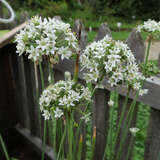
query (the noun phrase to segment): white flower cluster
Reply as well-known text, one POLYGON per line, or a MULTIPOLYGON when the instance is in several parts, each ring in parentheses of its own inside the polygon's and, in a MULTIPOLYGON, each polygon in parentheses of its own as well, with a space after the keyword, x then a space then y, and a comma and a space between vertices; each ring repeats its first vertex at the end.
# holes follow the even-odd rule
POLYGON ((15 43, 16 41, 17 43, 17 54, 18 52, 21 56, 24 52, 28 54, 28 58, 33 60, 34 61, 41 61, 43 55, 51 56, 53 58, 58 57, 58 55, 61 55, 62 59, 65 58, 70 58, 74 52, 78 49, 78 45, 76 37, 71 31, 70 25, 63 22, 59 20, 54 18, 52 19, 50 18, 42 20, 42 18, 37 16, 36 16, 30 20, 29 21, 26 25, 24 29, 20 31, 20 33, 16 35, 15 43))
POLYGON ((69 81, 60 81, 52 85, 48 86, 43 92, 40 98, 40 103, 39 101, 40 106, 40 110, 44 113, 42 114, 44 117, 46 121, 48 119, 52 116, 50 115, 54 115, 55 118, 59 118, 66 113, 64 112, 66 111, 70 111, 75 109, 80 103, 91 100, 91 93, 88 88, 86 88, 83 86, 79 84, 75 84, 75 82, 71 80, 67 80, 69 81))
POLYGON ((131 87, 132 89, 137 90, 141 89, 141 81, 144 80, 144 76, 140 73, 134 57, 131 51, 127 45, 120 41, 111 40, 113 39, 109 36, 105 36, 103 39, 97 42, 94 42, 88 46, 87 47, 84 51, 83 55, 81 56, 81 60, 82 70, 85 69, 84 77, 88 82, 93 81, 98 82, 96 83, 101 83, 105 77, 107 78, 108 82, 112 87, 120 84, 127 85, 127 87, 131 87))
POLYGON ((144 21, 144 24, 138 26, 137 29, 138 32, 141 32, 142 30, 150 33, 159 32, 160 32, 160 22, 156 22, 155 20, 151 20, 149 19, 148 21, 144 21))

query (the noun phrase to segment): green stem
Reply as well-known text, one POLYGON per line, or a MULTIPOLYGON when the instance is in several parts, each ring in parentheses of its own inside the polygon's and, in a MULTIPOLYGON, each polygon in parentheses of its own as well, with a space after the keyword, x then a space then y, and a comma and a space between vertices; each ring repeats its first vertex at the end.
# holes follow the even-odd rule
POLYGON ((150 38, 149 37, 148 44, 146 55, 144 68, 145 68, 148 62, 149 55, 150 51, 151 43, 152 39, 150 38))
MULTIPOLYGON (((113 147, 113 118, 114 110, 116 103, 115 104, 116 100, 116 96, 115 98, 114 96, 114 103, 113 107, 111 107, 111 121, 110 125, 111 123, 110 130, 110 138, 109 136, 110 144, 110 154, 109 159, 111 159, 113 150, 112 151, 113 147)), ((113 92, 114 95, 115 96, 116 92, 113 92)))
POLYGON ((132 148, 134 140, 134 136, 132 136, 129 146, 128 151, 126 158, 126 160, 128 160, 128 159, 130 155, 131 153, 132 155, 132 148))
MULTIPOLYGON (((47 124, 46 120, 44 120, 44 124, 43 137, 43 142, 42 146, 43 144, 42 148, 43 147, 41 160, 44 160, 45 146, 46 146, 45 141, 46 143, 46 132, 47 126, 46 122, 47 124)), ((43 74, 44 76, 43 72, 42 65, 41 63, 39 64, 40 72, 41 82, 42 88, 42 92, 44 89, 44 78, 43 74)))
POLYGON ((73 125, 71 116, 71 112, 68 116, 67 114, 67 118, 68 124, 67 122, 68 136, 68 142, 69 146, 68 157, 67 159, 69 160, 73 160, 73 155, 72 157, 73 153, 73 125))
MULTIPOLYGON (((115 140, 113 146, 113 153, 115 150, 116 144, 118 136, 119 135, 123 120, 127 105, 129 97, 130 89, 129 87, 127 94, 125 98, 125 100, 122 107, 122 112, 120 116, 120 119, 118 125, 117 131, 115 136, 115 140)), ((112 157, 111 158, 112 160, 112 157)))
POLYGON ((0 135, 0 142, 5 155, 6 159, 6 160, 10 160, 10 157, 9 156, 5 145, 1 134, 0 135))
POLYGON ((54 117, 52 121, 53 123, 53 147, 56 153, 56 143, 57 135, 56 137, 57 129, 57 121, 54 117))
POLYGON ((61 139, 60 145, 58 153, 57 160, 59 160, 60 156, 61 153, 63 148, 64 142, 66 135, 67 130, 67 126, 65 124, 65 127, 63 135, 61 139))
POLYGON ((122 136, 118 152, 117 156, 117 160, 119 160, 121 155, 122 149, 127 135, 129 128, 130 127, 133 116, 134 111, 136 103, 139 93, 140 92, 137 92, 135 97, 130 107, 130 109, 127 115, 126 119, 124 123, 124 134, 121 134, 124 136, 122 136), (128 126, 127 124, 128 121, 128 126))
POLYGON ((81 160, 82 152, 83 138, 81 134, 80 137, 78 149, 77 160, 81 160))
POLYGON ((80 52, 80 50, 77 54, 75 67, 74 70, 74 80, 77 84, 78 79, 79 65, 80 52))
POLYGON ((94 127, 93 130, 92 144, 91 149, 91 160, 93 159, 94 155, 95 148, 96 136, 96 127, 94 127))
POLYGON ((41 114, 40 110, 39 97, 39 92, 38 79, 37 67, 36 63, 34 63, 35 75, 36 91, 36 97, 38 109, 38 117, 40 128, 39 127, 40 131, 40 137, 42 137, 41 130, 41 123, 42 125, 41 120, 41 114))
POLYGON ((39 63, 40 75, 41 79, 42 91, 44 90, 44 76, 43 72, 42 65, 43 64, 39 63))
POLYGON ((42 152, 42 156, 41 160, 44 160, 44 156, 46 144, 45 145, 46 139, 46 126, 47 128, 46 120, 44 120, 44 126, 43 139, 43 147, 42 145, 43 149, 42 152))

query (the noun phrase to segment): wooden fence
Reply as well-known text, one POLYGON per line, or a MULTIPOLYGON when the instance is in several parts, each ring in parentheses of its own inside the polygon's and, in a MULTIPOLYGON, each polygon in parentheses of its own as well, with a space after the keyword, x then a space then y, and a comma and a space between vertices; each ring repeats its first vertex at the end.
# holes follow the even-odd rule
MULTIPOLYGON (((27 143, 31 145, 36 152, 40 153, 42 150, 42 140, 41 142, 42 133, 41 128, 42 130, 43 122, 40 127, 38 115, 38 104, 36 96, 36 90, 42 90, 40 84, 40 74, 37 66, 36 66, 24 56, 20 57, 16 55, 16 45, 12 43, 6 45, 1 48, 1 52, 8 54, 12 78, 12 82, 14 87, 16 106, 16 110, 18 118, 18 124, 16 127, 17 132, 25 139, 27 143), (34 74, 36 69, 38 74, 34 74)), ((146 143, 145 148, 144 160, 157 160, 160 153, 160 88, 160 78, 156 77, 149 79, 145 82, 144 87, 145 88, 149 89, 148 94, 138 98, 136 106, 137 108, 139 102, 149 105, 151 107, 150 112, 150 117, 148 129, 147 139, 146 143)), ((95 96, 94 100, 93 111, 93 126, 97 126, 97 135, 96 142, 95 153, 94 160, 101 160, 103 154, 107 139, 107 132, 109 116, 109 112, 110 108, 108 104, 111 89, 113 90, 105 81, 104 83, 105 89, 98 89, 95 96)), ((127 41, 128 45, 130 46, 136 57, 138 62, 143 60, 145 54, 145 50, 144 43, 141 38, 139 34, 133 30, 130 36, 127 41)), ((74 62, 70 60, 65 60, 61 62, 53 67, 55 79, 57 81, 64 78, 64 72, 69 70, 73 76, 73 70, 74 62)), ((119 99, 119 106, 121 106, 124 101, 126 93, 124 87, 113 88, 120 94, 119 99)), ((48 84, 48 74, 49 76, 48 65, 44 60, 43 65, 45 85, 46 87, 48 84)), ((46 151, 46 158, 50 159, 54 159, 53 153, 51 148, 47 146, 46 151)), ((108 33, 108 29, 103 32, 102 32, 101 28, 95 40, 101 39, 104 35, 108 33)), ((129 144, 130 136, 129 136, 125 147, 124 147, 122 159, 123 160, 128 148, 127 145, 129 144)), ((136 126, 135 125, 137 114, 137 110, 135 110, 134 117, 132 121, 132 126, 136 126)), ((79 80, 83 81, 82 71, 79 75, 79 80)), ((133 98, 133 95, 130 95, 129 103, 131 103, 131 99, 133 98)), ((47 137, 48 144, 50 144, 50 140, 48 134, 47 137)), ((86 37, 85 30, 84 32, 82 40, 86 37)), ((119 116, 121 112, 121 108, 118 109, 119 116)), ((107 27, 105 23, 100 27, 107 27)))

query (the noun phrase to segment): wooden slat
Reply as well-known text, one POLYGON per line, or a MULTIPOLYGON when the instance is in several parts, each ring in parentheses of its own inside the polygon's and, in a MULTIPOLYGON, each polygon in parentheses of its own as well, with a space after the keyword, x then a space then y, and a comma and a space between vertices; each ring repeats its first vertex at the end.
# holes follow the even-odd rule
POLYGON ((25 21, 24 23, 15 28, 6 34, 1 38, 0 39, 0 48, 4 47, 6 44, 10 43, 11 40, 13 40, 14 36, 22 29, 25 27, 26 23, 25 21))
POLYGON ((107 90, 101 89, 97 89, 96 93, 95 94, 94 100, 93 115, 93 127, 96 127, 96 140, 95 149, 94 160, 101 160, 103 157, 104 152, 106 144, 107 136, 108 121, 109 113, 108 101, 109 101, 110 94, 107 90))
POLYGON ((27 93, 26 83, 25 76, 24 67, 23 58, 22 56, 20 57, 17 56, 18 66, 18 76, 19 76, 18 80, 19 80, 17 83, 17 95, 16 95, 20 104, 19 113, 20 115, 21 113, 21 117, 19 118, 21 118, 22 126, 28 128, 29 126, 29 121, 28 108, 27 93))
POLYGON ((160 111, 155 109, 151 109, 149 125, 148 131, 148 135, 147 140, 145 145, 145 149, 144 160, 159 160, 160 158, 160 111))
POLYGON ((27 93, 27 97, 28 107, 27 105, 29 112, 30 126, 31 132, 34 136, 35 135, 39 136, 40 130, 39 126, 38 111, 38 102, 36 96, 36 86, 35 81, 34 66, 33 62, 32 62, 26 57, 24 57, 24 65, 26 86, 27 93))
MULTIPOLYGON (((17 125, 15 128, 21 139, 22 138, 31 148, 31 150, 32 148, 34 152, 35 151, 40 157, 41 155, 41 154, 43 150, 42 140, 36 136, 33 136, 30 131, 31 130, 29 130, 25 128, 19 128, 17 125)), ((47 146, 45 148, 45 160, 56 160, 54 156, 53 149, 51 147, 47 146)))

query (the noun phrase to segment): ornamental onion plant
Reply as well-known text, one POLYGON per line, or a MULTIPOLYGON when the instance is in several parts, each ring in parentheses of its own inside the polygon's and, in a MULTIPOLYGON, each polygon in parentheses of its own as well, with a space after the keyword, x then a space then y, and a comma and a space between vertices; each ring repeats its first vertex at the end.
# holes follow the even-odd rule
MULTIPOLYGON (((93 98, 97 88, 104 88, 103 84, 104 80, 112 87, 122 86, 126 88, 127 92, 124 103, 122 106, 122 110, 115 134, 113 133, 114 111, 117 104, 116 99, 109 100, 108 104, 111 109, 110 117, 111 115, 110 127, 108 137, 109 141, 106 145, 105 151, 103 159, 114 160, 112 159, 120 160, 124 143, 128 134, 136 103, 138 96, 142 96, 147 93, 147 89, 142 88, 146 75, 146 66, 147 66, 152 36, 150 35, 148 39, 149 40, 146 58, 144 64, 145 69, 141 72, 136 62, 135 58, 130 49, 124 42, 114 40, 110 37, 106 35, 102 40, 92 43, 86 47, 83 52, 80 53, 79 44, 81 33, 81 26, 77 38, 71 31, 70 25, 54 18, 53 19, 49 18, 42 19, 41 17, 36 16, 29 21, 24 29, 16 36, 17 48, 17 52, 20 55, 25 54, 34 62, 39 65, 42 85, 42 93, 39 99, 39 105, 41 114, 44 118, 43 149, 42 160, 44 160, 44 156, 46 136, 46 122, 50 120, 52 121, 53 125, 49 126, 53 143, 53 148, 56 152, 55 155, 57 160, 65 159, 69 160, 82 159, 84 140, 81 130, 83 122, 91 124, 92 116, 92 106, 93 98), (70 59, 76 56, 76 63, 75 61, 73 80, 69 72, 65 72, 65 80, 61 80, 55 83, 53 70, 54 64, 58 63, 60 59, 70 59), (49 84, 46 88, 44 85, 43 69, 41 64, 44 58, 46 58, 49 64, 49 84), (129 98, 130 92, 136 92, 135 97, 130 107, 126 117, 125 123, 123 124, 125 113, 129 98), (78 82, 79 64, 81 67, 81 71, 83 71, 83 75, 87 85, 85 86, 78 82), (117 153, 116 152, 116 144, 119 133, 120 135, 122 124, 125 128, 122 132, 122 136, 117 153), (75 116, 78 113, 80 117, 79 123, 75 120, 75 116), (60 142, 57 148, 56 140, 59 135, 60 137, 60 142), (96 87, 91 87, 93 82, 96 87), (60 129, 60 135, 58 132, 60 129)), ((95 144, 96 140, 97 126, 93 126, 93 132, 88 132, 93 135, 90 139, 90 159, 94 159, 95 144)), ((131 148, 134 141, 134 136, 133 136, 130 143, 128 152, 125 159, 127 160, 131 152, 131 148)), ((144 30, 148 29, 145 22, 145 26, 138 26, 138 31, 144 30)), ((156 28, 159 23, 157 25, 151 21, 148 21, 156 28)), ((154 33, 160 32, 155 29, 154 33)), ((132 133, 136 130, 130 129, 132 133)), ((152 31, 149 27, 149 32, 153 32, 152 31)))

